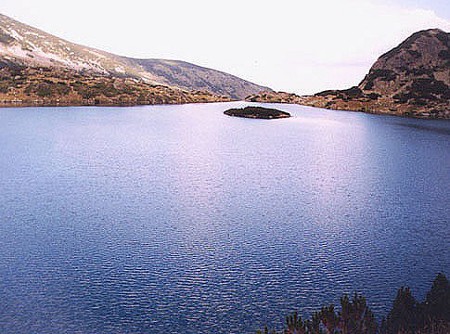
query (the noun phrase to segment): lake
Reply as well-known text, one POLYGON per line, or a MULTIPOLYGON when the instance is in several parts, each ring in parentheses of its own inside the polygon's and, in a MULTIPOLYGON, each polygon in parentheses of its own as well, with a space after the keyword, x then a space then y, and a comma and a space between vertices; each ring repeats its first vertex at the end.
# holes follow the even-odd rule
POLYGON ((223 115, 225 109, 247 105, 234 103, 117 108, 85 107, 0 109, 0 333, 31 333, 252 333, 266 324, 279 327, 287 313, 296 310, 307 316, 325 304, 338 302, 342 293, 363 292, 378 318, 387 314, 399 286, 410 286, 416 298, 423 299, 437 272, 450 276, 450 122, 412 119, 339 111, 329 111, 293 105, 261 105, 289 111, 294 117, 280 120, 258 120, 234 118, 223 115))

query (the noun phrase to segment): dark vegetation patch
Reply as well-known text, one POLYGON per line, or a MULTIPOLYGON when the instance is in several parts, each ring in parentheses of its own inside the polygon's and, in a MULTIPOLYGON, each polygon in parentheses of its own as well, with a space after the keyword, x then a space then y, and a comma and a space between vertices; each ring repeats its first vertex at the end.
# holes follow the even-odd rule
POLYGON ((9 63, 8 63, 5 61, 0 61, 0 70, 4 68, 8 68, 9 67, 9 63))
POLYGON ((450 51, 448 50, 441 50, 438 55, 439 58, 446 60, 450 60, 450 51))
POLYGON ((0 93, 6 94, 7 93, 8 93, 10 86, 8 82, 2 80, 1 82, 0 80, 0 93))
POLYGON ((112 97, 116 96, 120 94, 120 91, 114 87, 115 86, 111 83, 99 82, 94 85, 89 89, 98 93, 97 95, 102 94, 107 97, 112 97))
POLYGON ((22 72, 22 67, 6 61, 0 61, 0 93, 8 93, 10 88, 18 88, 22 86, 25 82, 25 78, 22 72))
POLYGON ((374 87, 374 82, 376 79, 387 82, 395 80, 397 78, 397 74, 394 71, 386 69, 375 69, 377 70, 372 70, 369 72, 364 80, 367 81, 366 86, 365 84, 364 90, 370 90, 374 87))
POLYGON ((315 94, 315 96, 320 96, 324 97, 329 96, 337 96, 339 92, 338 90, 326 90, 315 94))
POLYGON ((52 95, 52 91, 51 86, 50 84, 43 82, 45 83, 38 84, 36 88, 36 94, 41 97, 48 97, 52 95))
POLYGON ((425 35, 429 36, 428 32, 424 30, 425 31, 420 31, 415 33, 409 37, 403 42, 396 47, 382 55, 380 58, 384 58, 389 59, 395 56, 400 53, 403 49, 410 49, 416 40, 425 35))
POLYGON ((7 45, 12 44, 15 40, 16 42, 15 38, 14 38, 8 34, 7 35, 4 31, 0 30, 0 43, 6 44, 7 45))
POLYGON ((0 70, 6 69, 5 70, 3 73, 9 73, 10 76, 13 76, 22 74, 22 69, 23 71, 25 67, 10 61, 6 60, 2 59, 4 60, 0 60, 0 70))
POLYGON ((410 102, 417 105, 425 105, 431 101, 436 102, 445 101, 450 99, 450 87, 443 82, 432 78, 420 78, 413 81, 411 85, 405 92, 397 94, 393 97, 397 102, 402 103, 410 102))
POLYGON ((287 118, 291 116, 289 113, 280 110, 260 107, 253 107, 249 106, 244 108, 238 109, 230 109, 224 112, 225 115, 231 116, 248 118, 263 119, 270 119, 287 118))
POLYGON ((340 93, 341 94, 348 98, 359 98, 364 97, 364 95, 360 88, 356 86, 354 86, 350 88, 345 90, 341 90, 340 93))
POLYGON ((348 101, 352 99, 356 99, 363 98, 367 97, 358 86, 354 86, 350 88, 345 90, 329 90, 325 91, 315 94, 315 96, 324 96, 322 97, 332 96, 338 99, 341 99, 345 101, 348 101))
POLYGON ((89 100, 97 97, 104 96, 109 98, 116 97, 122 94, 132 94, 133 90, 130 88, 125 86, 120 89, 115 87, 113 82, 108 81, 104 82, 100 81, 93 84, 88 84, 78 80, 70 84, 75 92, 82 96, 83 99, 89 100))
POLYGON ((432 69, 421 66, 422 67, 417 68, 407 69, 405 72, 408 74, 412 74, 416 76, 426 75, 430 77, 433 77, 434 72, 432 69))
POLYGON ((35 82, 31 83, 25 88, 24 93, 28 95, 35 94, 40 97, 51 97, 69 94, 71 90, 67 84, 63 82, 54 82, 50 80, 45 79, 38 83, 35 82))
POLYGON ((75 84, 74 87, 75 91, 80 95, 81 95, 83 99, 91 99, 96 97, 100 95, 100 93, 98 90, 94 89, 90 86, 85 84, 75 84))
POLYGON ((407 52, 412 56, 415 58, 419 58, 421 57, 421 53, 415 50, 408 49, 407 52))
POLYGON ((440 40, 445 46, 450 47, 450 34, 448 33, 443 32, 439 32, 436 36, 438 40, 440 40))
POLYGON ((377 100, 380 96, 381 98, 381 95, 376 93, 371 93, 366 95, 372 100, 377 100))

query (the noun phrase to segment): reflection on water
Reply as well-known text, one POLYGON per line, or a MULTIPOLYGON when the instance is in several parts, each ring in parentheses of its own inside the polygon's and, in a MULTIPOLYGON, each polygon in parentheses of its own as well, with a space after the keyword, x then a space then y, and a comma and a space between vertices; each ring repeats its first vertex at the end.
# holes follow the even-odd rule
POLYGON ((0 109, 0 255, 0 333, 164 333, 250 333, 265 324, 279 325, 287 312, 297 309, 306 314, 326 303, 337 302, 342 292, 363 291, 375 311, 381 316, 389 308, 398 287, 409 284, 421 299, 438 270, 450 275, 450 208, 446 203, 450 187, 449 123, 329 111, 298 106, 281 106, 294 118, 272 121, 232 118, 222 115, 223 110, 241 103, 121 108, 76 108, 0 109))
POLYGON ((450 135, 450 130, 448 126, 448 121, 442 121, 442 122, 444 126, 430 126, 425 123, 426 124, 405 124, 399 123, 398 125, 405 127, 406 127, 419 130, 428 131, 434 132, 440 134, 450 135))

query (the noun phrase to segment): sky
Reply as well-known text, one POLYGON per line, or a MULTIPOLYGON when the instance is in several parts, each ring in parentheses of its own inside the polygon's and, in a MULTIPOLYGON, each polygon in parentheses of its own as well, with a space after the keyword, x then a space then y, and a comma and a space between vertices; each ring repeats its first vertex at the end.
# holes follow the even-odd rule
POLYGON ((379 56, 397 45, 414 32, 435 27, 450 32, 450 0, 278 0, 274 1, 234 0, 218 1, 204 0, 123 0, 0 0, 0 12, 20 21, 70 41, 129 57, 178 59, 226 72, 279 91, 309 94, 328 89, 348 88, 359 83, 379 56))

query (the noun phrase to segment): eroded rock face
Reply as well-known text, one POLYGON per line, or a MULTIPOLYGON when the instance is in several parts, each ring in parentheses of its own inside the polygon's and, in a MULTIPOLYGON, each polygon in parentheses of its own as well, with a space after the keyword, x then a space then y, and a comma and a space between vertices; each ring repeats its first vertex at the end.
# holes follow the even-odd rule
POLYGON ((248 118, 261 119, 273 119, 288 118, 292 116, 288 113, 280 110, 260 107, 247 107, 239 109, 229 109, 223 113, 229 116, 248 118))

